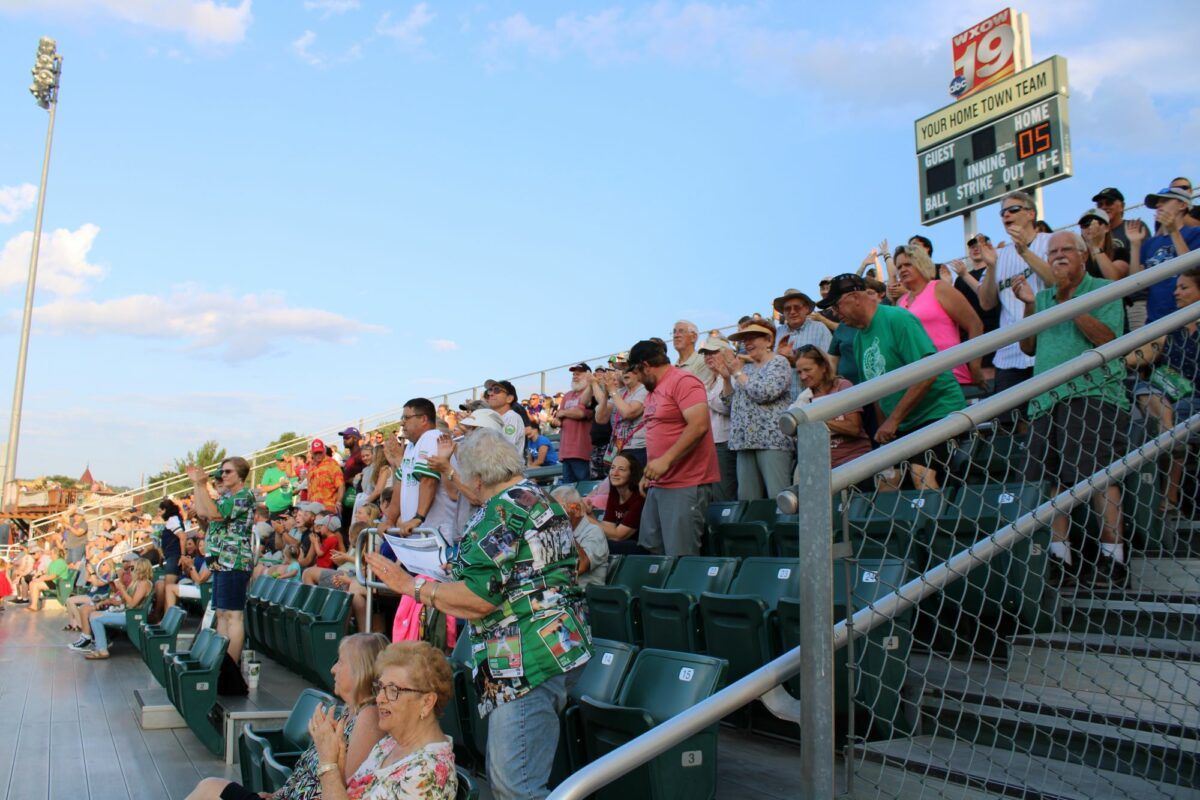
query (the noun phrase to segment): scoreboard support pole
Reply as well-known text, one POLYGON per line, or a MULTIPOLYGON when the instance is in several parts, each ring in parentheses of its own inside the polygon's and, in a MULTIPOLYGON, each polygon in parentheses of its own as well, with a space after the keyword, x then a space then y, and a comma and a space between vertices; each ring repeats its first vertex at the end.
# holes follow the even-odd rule
POLYGON ((1035 206, 1037 217, 1040 220, 1045 220, 1046 218, 1044 211, 1044 204, 1043 187, 1039 185, 1033 189, 1032 195, 1035 206))
POLYGON ((964 244, 978 234, 978 226, 974 210, 969 210, 962 215, 964 235, 963 240, 964 244))

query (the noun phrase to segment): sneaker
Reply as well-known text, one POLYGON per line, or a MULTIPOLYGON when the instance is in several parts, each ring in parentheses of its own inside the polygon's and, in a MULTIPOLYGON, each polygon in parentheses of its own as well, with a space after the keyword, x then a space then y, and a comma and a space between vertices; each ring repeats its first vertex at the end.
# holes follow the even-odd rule
POLYGON ((1117 561, 1113 558, 1101 555, 1096 564, 1094 578, 1092 584, 1095 588, 1103 588, 1122 589, 1126 587, 1128 582, 1128 569, 1126 564, 1117 561))
POLYGON ((1046 580, 1049 585, 1061 588, 1068 588, 1076 586, 1077 582, 1074 565, 1067 564, 1060 558, 1049 556, 1046 575, 1046 580))
POLYGON ((30 599, 14 598, 9 600, 12 604, 23 605, 27 605, 30 603, 30 599))
POLYGON ((93 638, 86 636, 82 636, 73 643, 69 645, 69 648, 75 651, 86 651, 92 648, 93 644, 93 638))

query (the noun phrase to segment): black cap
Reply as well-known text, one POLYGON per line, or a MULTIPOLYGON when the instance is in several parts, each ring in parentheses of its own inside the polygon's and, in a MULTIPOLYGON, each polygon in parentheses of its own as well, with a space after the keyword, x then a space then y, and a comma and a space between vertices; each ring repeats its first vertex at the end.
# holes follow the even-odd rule
POLYGON ((844 295, 856 291, 864 291, 867 287, 865 280, 859 275, 852 273, 843 273, 832 278, 828 295, 818 303, 818 307, 823 309, 831 307, 844 295))
POLYGON ((513 395, 514 401, 517 396, 517 392, 513 384, 509 381, 505 380, 495 381, 492 385, 499 386, 508 394, 513 395))
POLYGON ((1103 199, 1106 200, 1115 200, 1123 202, 1126 200, 1123 195, 1118 189, 1111 187, 1103 189, 1092 198, 1093 202, 1098 202, 1103 199))
POLYGON ((666 348, 663 343, 653 340, 642 340, 637 342, 634 346, 630 348, 628 360, 630 367, 635 367, 643 364, 648 361, 666 356, 666 348))
POLYGON ((570 367, 569 370, 571 372, 592 372, 591 368, 585 362, 581 362, 577 364, 570 367))

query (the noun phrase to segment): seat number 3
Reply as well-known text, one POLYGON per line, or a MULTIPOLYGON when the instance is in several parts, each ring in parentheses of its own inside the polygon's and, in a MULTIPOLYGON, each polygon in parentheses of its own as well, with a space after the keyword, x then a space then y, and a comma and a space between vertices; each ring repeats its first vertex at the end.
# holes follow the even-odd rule
POLYGON ((703 761, 702 750, 683 751, 681 761, 682 767, 694 767, 702 765, 703 761))

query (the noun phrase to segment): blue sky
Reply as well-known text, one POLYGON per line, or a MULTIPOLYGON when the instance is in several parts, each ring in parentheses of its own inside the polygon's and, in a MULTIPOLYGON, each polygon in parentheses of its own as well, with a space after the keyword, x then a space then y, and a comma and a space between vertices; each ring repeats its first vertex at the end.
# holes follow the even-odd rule
MULTIPOLYGON (((129 484, 211 437, 235 451, 252 450, 286 429, 319 430, 478 382, 625 348, 640 337, 666 335, 681 315, 706 328, 728 324, 792 286, 813 289, 821 276, 856 267, 870 245, 923 232, 934 240, 939 259, 962 250, 958 220, 923 229, 918 223, 912 120, 949 102, 950 36, 1002 7, 993 2, 812 4, 787 2, 389 2, 354 0, 0 0, 0 192, 0 429, 5 431, 46 117, 26 92, 38 36, 55 36, 65 63, 46 214, 18 472, 79 474, 87 462, 100 479, 129 484)), ((1200 34, 1190 3, 1027 2, 1035 61, 1058 53, 1069 61, 1075 177, 1046 188, 1047 218, 1056 225, 1074 221, 1100 187, 1118 185, 1132 201, 1182 173, 1200 179, 1200 95, 1186 54, 1200 34)), ((999 234, 995 208, 983 211, 982 230, 999 234)))

